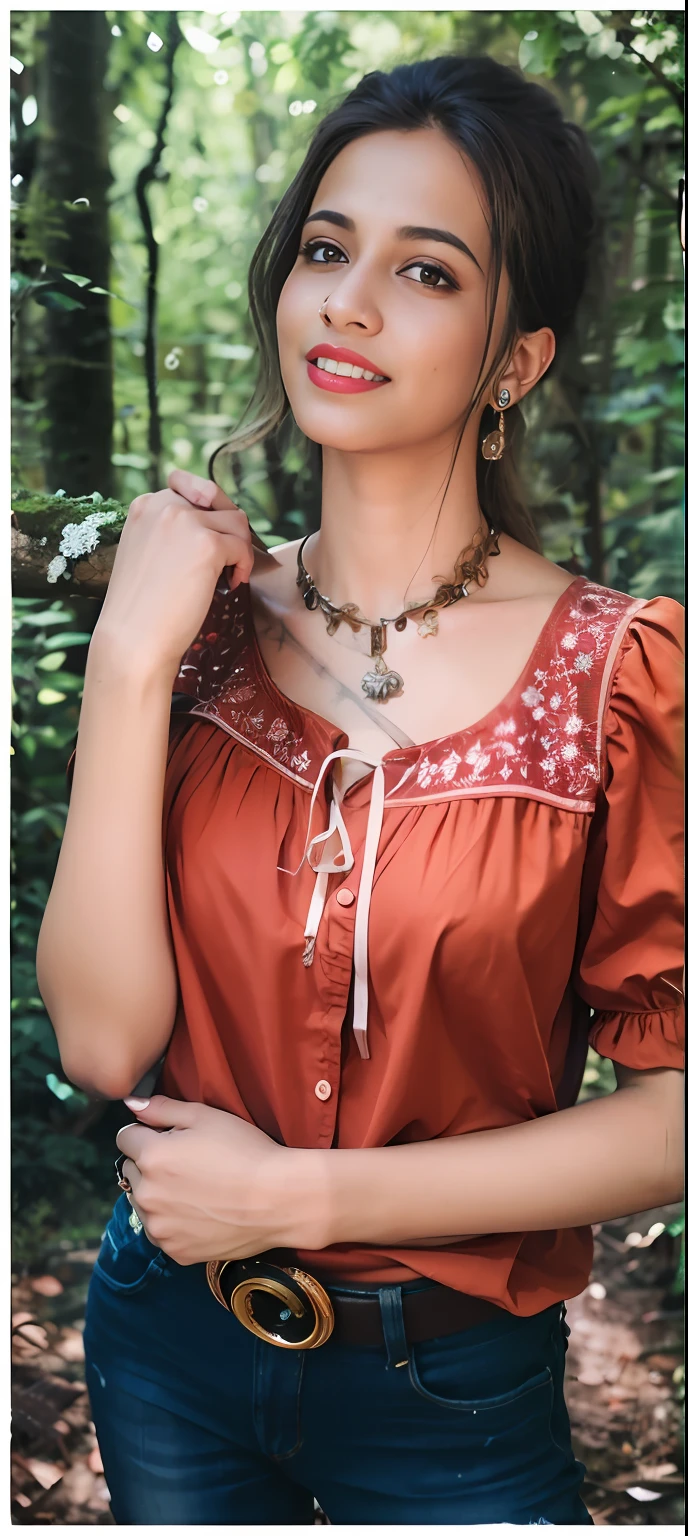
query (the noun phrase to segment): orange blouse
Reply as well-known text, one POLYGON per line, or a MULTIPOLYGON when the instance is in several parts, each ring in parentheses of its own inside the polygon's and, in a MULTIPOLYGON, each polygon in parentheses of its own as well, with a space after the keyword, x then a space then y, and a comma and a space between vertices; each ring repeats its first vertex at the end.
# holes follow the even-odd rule
MULTIPOLYGON (((163 821, 170 921, 179 979, 179 1007, 160 1082, 162 1092, 239 1114, 286 1146, 351 1148, 420 1141, 519 1123, 576 1103, 588 1047, 632 1068, 682 1067, 682 607, 671 598, 636 599, 577 576, 558 599, 519 678, 499 705, 469 728, 421 745, 388 751, 341 797, 331 769, 347 749, 347 735, 320 716, 292 702, 272 683, 258 648, 247 584, 230 593, 223 572, 201 632, 182 659, 174 690, 163 821)), ((578 1293, 589 1283, 592 1231, 586 1226, 549 1231, 496 1233, 440 1247, 401 1248, 346 1244, 298 1255, 304 1267, 347 1281, 393 1281, 409 1270, 526 1316, 578 1293)))

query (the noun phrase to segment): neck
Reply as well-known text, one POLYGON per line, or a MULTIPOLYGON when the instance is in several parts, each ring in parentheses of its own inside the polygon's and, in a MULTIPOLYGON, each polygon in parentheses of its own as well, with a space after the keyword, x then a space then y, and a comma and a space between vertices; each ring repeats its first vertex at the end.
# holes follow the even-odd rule
POLYGON ((466 433, 445 495, 446 481, 452 455, 452 445, 442 444, 432 456, 414 445, 407 450, 396 447, 392 453, 353 453, 325 447, 323 453, 322 513, 320 530, 310 538, 304 552, 304 563, 319 590, 337 606, 352 601, 370 621, 396 616, 404 608, 432 597, 441 579, 452 579, 455 562, 478 530, 486 534, 488 526, 479 506, 475 469, 475 443, 468 444, 466 433))

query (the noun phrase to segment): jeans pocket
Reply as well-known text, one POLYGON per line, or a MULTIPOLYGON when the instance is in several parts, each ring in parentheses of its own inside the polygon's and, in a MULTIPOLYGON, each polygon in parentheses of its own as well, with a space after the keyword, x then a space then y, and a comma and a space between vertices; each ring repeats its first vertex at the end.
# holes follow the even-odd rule
POLYGON ((518 1405, 518 1411, 527 1414, 551 1408, 559 1361, 552 1314, 519 1320, 506 1333, 502 1328, 493 1336, 480 1335, 480 1330, 469 1330, 412 1346, 409 1353, 409 1380, 416 1393, 439 1406, 471 1416, 492 1413, 518 1405))
POLYGON ((169 1262, 164 1252, 150 1241, 143 1230, 136 1232, 130 1223, 131 1208, 124 1193, 116 1202, 112 1215, 104 1233, 100 1250, 94 1265, 93 1275, 116 1293, 136 1294, 153 1280, 161 1276, 169 1268, 169 1262))
POLYGON ((417 1357, 417 1347, 412 1347, 409 1361, 409 1378, 413 1387, 420 1396, 439 1406, 469 1415, 485 1414, 508 1408, 514 1404, 524 1407, 529 1406, 535 1394, 545 1396, 551 1407, 553 1388, 553 1377, 550 1367, 546 1366, 507 1391, 489 1396, 474 1396, 454 1395, 461 1392, 461 1388, 457 1382, 453 1392, 451 1378, 432 1372, 429 1377, 417 1357))

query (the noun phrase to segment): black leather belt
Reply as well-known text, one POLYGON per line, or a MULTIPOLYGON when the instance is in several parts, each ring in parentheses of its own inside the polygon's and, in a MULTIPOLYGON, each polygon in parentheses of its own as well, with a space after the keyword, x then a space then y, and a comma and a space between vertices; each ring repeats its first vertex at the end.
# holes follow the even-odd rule
MULTIPOLYGON (((340 1343, 356 1345, 382 1345, 384 1337, 379 1300, 374 1289, 362 1294, 331 1289, 297 1265, 294 1255, 281 1250, 239 1261, 210 1261, 206 1267, 208 1282, 216 1299, 236 1316, 241 1323, 262 1340, 290 1349, 311 1349, 324 1343, 334 1332, 340 1343)), ((487 1300, 462 1293, 438 1284, 430 1284, 427 1288, 402 1291, 402 1305, 406 1337, 410 1345, 457 1332, 504 1314, 504 1309, 487 1300)))

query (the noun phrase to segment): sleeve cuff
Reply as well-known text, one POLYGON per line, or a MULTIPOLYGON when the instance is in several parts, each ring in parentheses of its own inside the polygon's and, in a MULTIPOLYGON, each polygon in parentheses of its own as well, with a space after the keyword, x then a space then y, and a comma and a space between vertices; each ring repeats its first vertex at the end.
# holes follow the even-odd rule
POLYGON ((666 1010, 629 1013, 599 1010, 596 1014, 589 1035, 589 1043, 596 1052, 632 1069, 642 1070, 658 1067, 684 1069, 684 1007, 682 1003, 666 1010))

